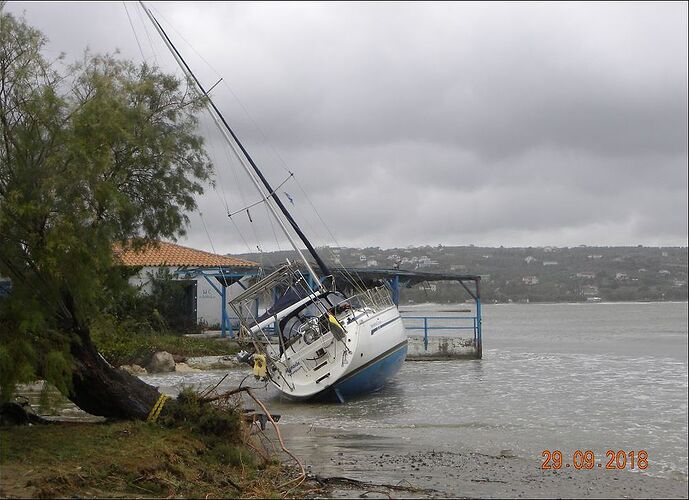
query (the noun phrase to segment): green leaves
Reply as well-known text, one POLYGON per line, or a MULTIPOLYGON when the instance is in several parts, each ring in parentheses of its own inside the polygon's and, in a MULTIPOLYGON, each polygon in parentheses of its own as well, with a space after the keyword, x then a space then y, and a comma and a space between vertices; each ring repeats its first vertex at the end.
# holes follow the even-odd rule
MULTIPOLYGON (((7 13, 0 12, 0 275, 11 278, 13 287, 10 296, 0 300, 0 321, 6 320, 0 333, 3 346, 14 345, 19 352, 25 344, 40 353, 34 359, 27 355, 13 368, 7 365, 16 380, 26 376, 25 366, 30 365, 66 391, 70 360, 64 347, 74 340, 68 332, 87 337, 91 321, 107 307, 107 301, 126 278, 114 269, 113 244, 125 245, 134 240, 173 239, 183 233, 188 211, 196 207, 195 197, 211 179, 211 166, 203 149, 203 139, 197 135, 197 113, 204 103, 179 80, 147 65, 138 66, 110 55, 93 55, 86 53, 81 63, 68 67, 46 61, 41 53, 46 43, 44 35, 7 13)), ((13 357, 7 350, 1 356, 13 357)))

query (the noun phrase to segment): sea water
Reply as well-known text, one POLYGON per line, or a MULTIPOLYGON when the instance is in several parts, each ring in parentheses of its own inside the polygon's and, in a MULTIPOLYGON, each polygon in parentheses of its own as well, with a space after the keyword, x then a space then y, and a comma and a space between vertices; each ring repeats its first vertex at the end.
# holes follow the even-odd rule
MULTIPOLYGON (((650 465, 647 474, 687 478, 687 454, 688 319, 686 303, 597 303, 593 304, 521 304, 487 305, 483 308, 483 360, 406 362, 394 381, 378 393, 343 404, 310 404, 285 401, 271 388, 256 391, 274 413, 282 414, 281 423, 303 428, 296 450, 309 463, 324 463, 331 454, 365 449, 375 451, 415 449, 468 450, 495 455, 507 450, 518 457, 541 459, 543 450, 558 450, 571 457, 575 450, 590 450, 605 464, 607 450, 647 451, 650 465), (337 445, 319 448, 319 436, 311 429, 329 429, 337 445)), ((151 375, 141 378, 167 392, 175 392, 183 385, 202 387, 218 381, 223 374, 216 372, 151 375)), ((413 315, 449 315, 447 306, 415 306, 413 315)), ((235 370, 223 383, 224 387, 237 386, 248 372, 235 370)), ((257 382, 250 377, 242 383, 257 386, 257 382)))

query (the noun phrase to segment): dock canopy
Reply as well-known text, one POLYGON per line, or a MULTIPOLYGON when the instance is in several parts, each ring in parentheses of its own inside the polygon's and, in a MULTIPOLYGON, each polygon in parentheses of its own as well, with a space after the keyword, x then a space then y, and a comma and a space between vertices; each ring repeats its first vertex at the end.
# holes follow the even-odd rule
POLYGON ((480 281, 480 275, 466 275, 451 273, 435 273, 396 269, 390 269, 368 268, 363 269, 355 268, 333 268, 336 279, 345 279, 351 275, 357 276, 366 283, 394 279, 396 276, 402 284, 407 287, 411 287, 419 283, 430 281, 470 281, 475 282, 480 281))
MULTIPOLYGON (((454 281, 460 283, 474 300, 480 299, 480 275, 423 272, 411 270, 375 268, 357 268, 333 267, 331 271, 337 290, 346 290, 352 288, 353 282, 369 286, 380 283, 388 283, 392 289, 393 301, 398 304, 400 286, 409 288, 417 284, 430 281, 454 281), (472 287, 467 286, 469 283, 472 287)), ((321 281, 328 281, 322 277, 321 281)))

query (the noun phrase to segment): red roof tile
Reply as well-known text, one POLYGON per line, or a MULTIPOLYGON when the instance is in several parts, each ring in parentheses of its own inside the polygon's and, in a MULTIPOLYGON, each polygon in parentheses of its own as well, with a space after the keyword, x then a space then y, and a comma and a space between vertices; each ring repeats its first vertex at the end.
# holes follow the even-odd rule
POLYGON ((201 267, 216 267, 220 266, 235 267, 258 267, 257 263, 240 259, 234 257, 215 254, 208 252, 194 249, 167 242, 158 242, 154 245, 150 245, 136 251, 130 248, 123 251, 115 250, 124 266, 178 266, 201 267))

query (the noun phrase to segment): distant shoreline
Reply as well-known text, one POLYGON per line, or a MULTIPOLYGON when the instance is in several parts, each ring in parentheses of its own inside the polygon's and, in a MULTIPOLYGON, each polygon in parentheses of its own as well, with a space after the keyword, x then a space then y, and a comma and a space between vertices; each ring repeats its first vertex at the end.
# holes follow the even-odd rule
MULTIPOLYGON (((482 302, 483 307, 487 306, 534 305, 606 305, 643 304, 689 304, 689 301, 612 301, 590 302, 494 302, 487 302, 482 302)), ((422 303, 404 304, 398 306, 400 310, 407 308, 415 308, 415 309, 432 307, 435 308, 444 308, 453 309, 463 307, 470 308, 474 303, 442 303, 426 302, 422 303)))

